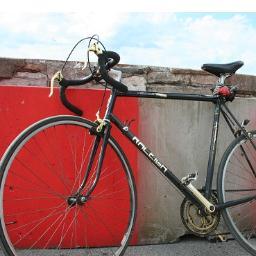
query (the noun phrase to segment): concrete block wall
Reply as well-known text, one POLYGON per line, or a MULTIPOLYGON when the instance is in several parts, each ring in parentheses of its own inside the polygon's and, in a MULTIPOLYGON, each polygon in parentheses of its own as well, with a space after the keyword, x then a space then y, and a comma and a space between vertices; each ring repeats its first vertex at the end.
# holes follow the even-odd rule
MULTIPOLYGON (((163 67, 129 65, 121 64, 115 68, 122 71, 122 81, 127 84, 130 90, 165 91, 176 91, 202 93, 210 93, 210 89, 216 81, 216 77, 204 71, 198 70, 182 69, 163 67)), ((52 76, 56 71, 61 69, 64 63, 63 61, 30 59, 16 59, 0 58, 0 80, 1 84, 20 85, 49 86, 50 80, 52 76)), ((239 89, 238 94, 243 97, 249 97, 256 96, 256 89, 255 87, 256 77, 251 75, 245 75, 237 74, 227 80, 227 83, 238 85, 239 89)), ((63 72, 64 76, 69 79, 82 77, 90 72, 88 69, 82 70, 84 63, 72 61, 68 62, 63 72)), ((98 84, 93 82, 83 87, 100 88, 98 84)))
MULTIPOLYGON (((196 170, 200 173, 196 184, 198 188, 202 187, 206 173, 213 114, 213 104, 210 103, 155 99, 139 99, 139 132, 138 136, 161 160, 167 166, 180 178, 196 170)), ((138 219, 139 243, 151 243, 170 242, 187 233, 180 219, 179 207, 183 198, 154 168, 143 156, 139 154, 138 172, 139 170, 138 185, 139 204, 138 219)), ((122 71, 122 81, 132 90, 167 92, 177 92, 207 94, 211 94, 211 88, 218 78, 203 71, 162 67, 119 65, 115 68, 122 71)), ((52 75, 63 66, 63 61, 39 60, 0 59, 0 85, 15 85, 48 86, 52 75)), ((239 86, 238 98, 231 103, 233 112, 239 120, 250 119, 249 129, 256 128, 256 77, 247 75, 235 75, 226 82, 239 86)), ((218 164, 224 151, 233 139, 225 123, 221 122, 216 160, 215 178, 216 177, 218 164)), ((79 78, 90 72, 86 70, 81 72, 82 62, 68 62, 63 75, 68 78, 79 78)), ((98 84, 94 82, 82 87, 103 88, 98 84)), ((216 233, 222 233, 225 227, 221 224, 216 233)))

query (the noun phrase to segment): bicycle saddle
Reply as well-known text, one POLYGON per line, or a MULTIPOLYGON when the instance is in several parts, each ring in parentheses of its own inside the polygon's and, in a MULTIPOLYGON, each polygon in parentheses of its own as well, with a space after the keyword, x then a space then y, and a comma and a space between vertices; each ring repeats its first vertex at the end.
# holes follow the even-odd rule
POLYGON ((201 68, 206 71, 219 77, 222 75, 229 74, 231 75, 235 73, 238 69, 244 65, 245 64, 241 61, 237 61, 235 62, 234 62, 226 64, 203 64, 201 68))

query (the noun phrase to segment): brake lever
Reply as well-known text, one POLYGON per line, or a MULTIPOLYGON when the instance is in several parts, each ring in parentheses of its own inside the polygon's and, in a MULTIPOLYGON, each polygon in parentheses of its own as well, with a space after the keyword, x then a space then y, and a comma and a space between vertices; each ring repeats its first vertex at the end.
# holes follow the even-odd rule
POLYGON ((49 97, 50 97, 52 96, 54 91, 53 89, 55 80, 57 80, 59 82, 63 79, 63 75, 62 75, 61 71, 57 71, 52 77, 51 79, 50 90, 49 97))
POLYGON ((91 47, 88 48, 88 51, 92 51, 93 52, 97 55, 102 54, 103 51, 102 51, 101 47, 100 47, 98 42, 94 42, 96 43, 93 43, 91 47))

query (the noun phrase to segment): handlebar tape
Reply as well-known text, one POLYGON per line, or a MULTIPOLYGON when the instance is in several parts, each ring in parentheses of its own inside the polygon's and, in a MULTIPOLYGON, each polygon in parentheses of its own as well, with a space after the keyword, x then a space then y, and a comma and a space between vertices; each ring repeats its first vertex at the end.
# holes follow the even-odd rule
POLYGON ((83 79, 77 80, 68 80, 64 78, 59 83, 61 87, 60 90, 60 95, 61 101, 65 107, 69 109, 72 112, 80 116, 82 116, 84 112, 70 102, 67 98, 65 93, 68 86, 76 86, 85 84, 93 80, 94 79, 92 74, 83 79))
POLYGON ((127 92, 128 90, 127 86, 122 83, 117 81, 108 75, 108 72, 106 67, 106 63, 108 63, 109 59, 113 59, 112 64, 110 60, 111 65, 111 67, 113 63, 118 63, 120 59, 120 57, 117 53, 108 51, 104 51, 100 54, 98 54, 98 61, 100 68, 100 70, 99 70, 102 77, 105 81, 119 91, 123 92, 127 92))
POLYGON ((117 52, 110 51, 108 51, 104 53, 107 53, 108 63, 107 61, 106 69, 109 69, 118 64, 120 60, 120 58, 119 54, 115 53, 117 52))
POLYGON ((73 86, 86 84, 87 83, 93 80, 94 78, 92 74, 91 74, 86 77, 82 79, 78 80, 70 80, 63 78, 60 82, 59 84, 63 87, 73 86))
POLYGON ((77 107, 68 101, 67 97, 66 96, 65 92, 67 88, 68 87, 61 86, 60 91, 60 96, 62 104, 72 112, 80 116, 84 115, 83 114, 83 111, 81 110, 77 107))

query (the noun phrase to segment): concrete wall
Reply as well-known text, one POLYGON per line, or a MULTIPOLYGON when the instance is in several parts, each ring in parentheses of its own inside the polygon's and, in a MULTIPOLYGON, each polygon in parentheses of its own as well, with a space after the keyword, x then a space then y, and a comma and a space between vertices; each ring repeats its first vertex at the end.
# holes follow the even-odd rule
MULTIPOLYGON (((181 69, 162 67, 127 65, 122 64, 115 68, 123 72, 123 82, 128 85, 130 90, 165 91, 175 91, 201 93, 210 93, 209 90, 216 81, 216 77, 203 71, 198 70, 181 69)), ((20 85, 49 86, 50 80, 52 76, 56 71, 61 69, 64 63, 63 61, 27 59, 12 59, 0 58, 0 80, 1 84, 20 85)), ((255 87, 256 77, 248 75, 235 75, 226 82, 239 85, 239 94, 244 97, 250 96, 256 96, 256 89, 255 87)), ((68 62, 63 73, 66 78, 79 78, 89 73, 89 69, 81 70, 84 64, 80 62, 68 62)), ((83 87, 96 87, 100 88, 98 84, 93 82, 83 87)))
MULTIPOLYGON (((209 103, 182 101, 176 101, 142 100, 140 111, 141 115, 140 134, 142 139, 156 155, 160 155, 162 162, 166 164, 180 178, 197 170, 199 174, 198 180, 193 184, 201 189, 205 181, 213 116, 213 105, 209 103)), ((143 174, 140 184, 140 196, 143 207, 141 211, 144 214, 138 217, 144 219, 139 223, 144 223, 142 228, 143 239, 153 242, 158 242, 175 239, 177 237, 183 235, 185 231, 181 222, 179 208, 182 201, 183 197, 174 187, 170 187, 168 182, 159 174, 143 156, 139 156, 139 161, 140 165, 139 174, 143 174)), ((232 105, 232 109, 235 115, 241 119, 242 117, 252 120, 250 127, 256 127, 256 116, 255 112, 256 106, 256 102, 255 98, 238 98, 232 105)), ((227 147, 233 139, 231 132, 228 129, 224 122, 221 122, 219 134, 219 138, 217 151, 215 172, 213 185, 215 189, 215 178, 217 175, 217 168, 222 155, 227 147)), ((222 233, 225 227, 221 224, 217 233, 222 233)), ((222 117, 220 121, 224 121, 222 117)))
MULTIPOLYGON (((213 114, 213 103, 168 100, 139 99, 139 137, 161 160, 167 166, 180 178, 196 170, 200 173, 196 184, 199 189, 204 181, 206 172, 213 114)), ((139 164, 138 191, 139 197, 138 226, 140 243, 149 243, 170 242, 187 233, 181 222, 179 210, 180 204, 183 198, 154 168, 143 156, 139 154, 139 164)), ((141 90, 165 92, 180 92, 210 94, 210 89, 216 81, 215 77, 203 71, 196 70, 174 69, 163 67, 158 67, 123 65, 116 67, 123 72, 123 82, 128 85, 130 90, 141 90)), ((29 85, 48 86, 52 75, 61 68, 63 62, 46 60, 30 60, 0 59, 0 85, 29 85)), ((241 121, 246 118, 251 120, 249 128, 256 127, 256 98, 256 77, 244 75, 235 75, 228 82, 239 86, 239 96, 231 105, 234 113, 241 121)), ((216 172, 218 164, 225 149, 234 138, 222 121, 220 128, 220 133, 216 159, 216 172)), ((81 71, 82 62, 69 62, 63 76, 70 78, 77 78, 85 75, 81 71)), ((226 228, 221 224, 216 232, 220 233, 226 228)), ((91 83, 89 87, 99 88, 99 84, 91 83)))

